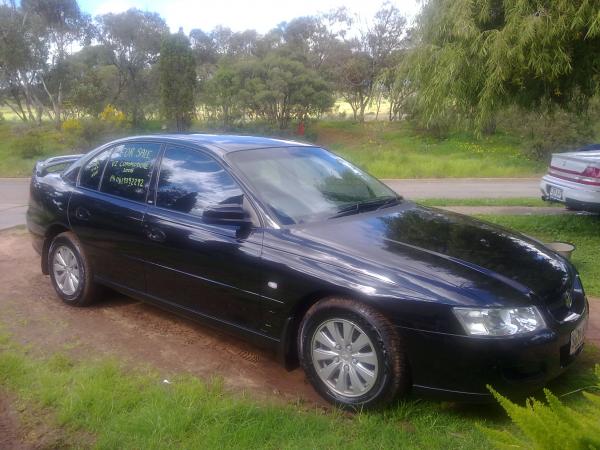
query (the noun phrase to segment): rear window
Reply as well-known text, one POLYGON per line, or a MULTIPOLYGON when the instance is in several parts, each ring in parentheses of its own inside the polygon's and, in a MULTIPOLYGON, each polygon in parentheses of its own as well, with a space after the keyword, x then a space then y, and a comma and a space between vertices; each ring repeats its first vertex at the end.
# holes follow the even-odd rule
POLYGON ((144 201, 148 187, 151 171, 157 156, 160 150, 160 144, 154 143, 129 143, 115 146, 106 167, 102 181, 101 190, 103 192, 135 201, 144 201))

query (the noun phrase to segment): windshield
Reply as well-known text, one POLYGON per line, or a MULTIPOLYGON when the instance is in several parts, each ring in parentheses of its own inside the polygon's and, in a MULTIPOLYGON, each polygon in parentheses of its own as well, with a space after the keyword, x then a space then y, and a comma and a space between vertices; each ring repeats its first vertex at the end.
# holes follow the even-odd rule
POLYGON ((364 206, 379 207, 398 199, 397 195, 382 183, 335 155, 321 148, 311 147, 286 147, 250 150, 234 152, 229 155, 230 161, 244 176, 246 180, 277 217, 280 222, 285 225, 308 222, 362 211, 364 206))

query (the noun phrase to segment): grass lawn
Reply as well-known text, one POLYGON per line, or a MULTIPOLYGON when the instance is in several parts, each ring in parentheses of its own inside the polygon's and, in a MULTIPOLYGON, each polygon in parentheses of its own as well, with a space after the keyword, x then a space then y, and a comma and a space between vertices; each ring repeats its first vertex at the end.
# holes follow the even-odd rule
MULTIPOLYGON (((515 429, 496 404, 480 406, 430 402, 410 399, 379 412, 347 414, 334 410, 327 411, 300 404, 282 404, 258 400, 224 391, 217 380, 208 384, 190 376, 174 376, 167 385, 160 374, 150 369, 126 369, 116 360, 71 359, 63 353, 45 357, 36 356, 5 334, 0 337, 0 387, 16 394, 25 422, 35 423, 43 417, 47 427, 62 430, 66 448, 88 446, 106 449, 235 448, 357 448, 385 448, 470 449, 489 448, 490 444, 478 425, 499 429, 515 429), (83 443, 79 441, 82 434, 86 437, 83 443)), ((556 393, 565 393, 594 383, 593 364, 600 359, 597 349, 587 349, 573 368, 551 386, 556 393)), ((563 398, 566 403, 577 408, 583 405, 581 393, 563 398)))
POLYGON ((563 215, 557 216, 494 216, 484 215, 482 219, 510 228, 515 229, 525 234, 530 235, 546 242, 555 241, 566 241, 574 244, 576 249, 572 256, 572 260, 580 274, 587 294, 596 297, 600 297, 600 217, 594 216, 563 215))
POLYGON ((372 122, 359 124, 348 121, 322 121, 313 125, 318 137, 316 142, 325 146, 351 161, 375 176, 382 178, 433 178, 456 177, 526 177, 542 175, 547 167, 544 162, 530 160, 522 154, 518 139, 502 134, 478 139, 468 134, 454 134, 445 139, 436 139, 418 134, 406 123, 372 122))

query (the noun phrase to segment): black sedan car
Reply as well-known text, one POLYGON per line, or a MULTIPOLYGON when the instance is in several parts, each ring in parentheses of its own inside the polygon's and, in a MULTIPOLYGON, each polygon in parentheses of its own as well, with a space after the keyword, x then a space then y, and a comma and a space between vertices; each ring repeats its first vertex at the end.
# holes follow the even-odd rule
POLYGON ((582 350, 588 312, 587 300, 577 272, 569 262, 531 238, 471 218, 420 206, 399 196, 382 183, 332 153, 318 147, 295 142, 254 137, 191 134, 134 137, 111 142, 87 154, 55 158, 38 163, 33 174, 27 222, 45 274, 49 274, 58 296, 72 306, 90 305, 102 285, 182 315, 242 334, 256 343, 273 348, 289 368, 300 362, 314 388, 329 401, 344 407, 373 407, 410 391, 475 400, 489 399, 488 384, 500 390, 537 388, 563 371, 582 350))

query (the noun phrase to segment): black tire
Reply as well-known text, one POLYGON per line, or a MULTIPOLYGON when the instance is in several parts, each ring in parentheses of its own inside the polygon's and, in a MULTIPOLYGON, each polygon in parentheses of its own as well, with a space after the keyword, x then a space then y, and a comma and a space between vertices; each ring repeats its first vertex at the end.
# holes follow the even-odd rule
MULTIPOLYGON (((298 337, 299 359, 308 379, 320 395, 330 402, 342 408, 351 410, 370 409, 380 407, 407 393, 411 386, 409 369, 405 352, 400 337, 395 328, 381 313, 369 306, 355 300, 340 298, 328 298, 318 302, 307 311, 300 325, 298 337), (347 321, 358 326, 374 345, 373 349, 377 357, 378 368, 375 380, 365 394, 341 395, 331 386, 321 379, 314 364, 312 356, 313 338, 325 323, 333 319, 347 321)), ((340 367, 337 377, 342 372, 340 367)), ((357 363, 353 359, 352 364, 357 363)))
POLYGON ((91 304, 95 301, 99 287, 94 283, 93 270, 83 249, 79 240, 73 232, 63 232, 53 238, 48 251, 48 268, 53 287, 60 298, 67 304, 74 306, 87 306, 91 304), (79 273, 79 282, 73 293, 65 293, 59 286, 53 264, 56 253, 64 246, 71 250, 76 259, 79 273))

